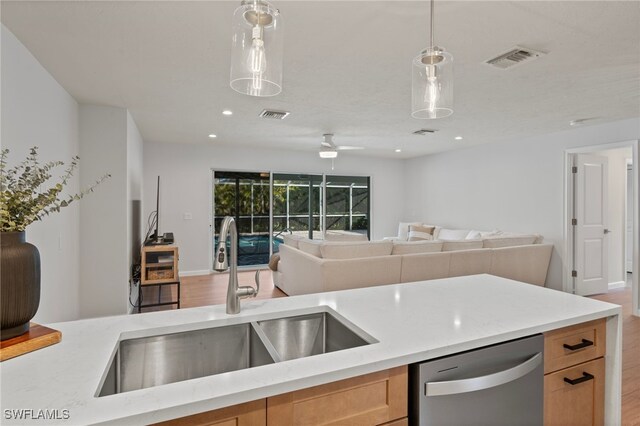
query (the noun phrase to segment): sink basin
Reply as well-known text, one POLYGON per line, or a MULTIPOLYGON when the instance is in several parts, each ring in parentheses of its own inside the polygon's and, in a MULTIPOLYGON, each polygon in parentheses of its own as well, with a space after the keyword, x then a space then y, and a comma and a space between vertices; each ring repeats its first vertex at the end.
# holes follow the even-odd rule
POLYGON ((116 347, 114 356, 110 362, 97 395, 100 397, 213 375, 304 357, 353 348, 376 342, 373 338, 327 307, 323 307, 307 314, 260 320, 232 325, 121 340, 116 347))
POLYGON ((327 311, 304 315, 257 322, 259 326, 275 349, 282 361, 347 349, 365 345, 370 343, 327 311))
POLYGON ((250 322, 243 324, 126 340, 120 342, 104 383, 98 395, 103 396, 135 390, 207 376, 273 363, 274 359, 269 353, 250 322))

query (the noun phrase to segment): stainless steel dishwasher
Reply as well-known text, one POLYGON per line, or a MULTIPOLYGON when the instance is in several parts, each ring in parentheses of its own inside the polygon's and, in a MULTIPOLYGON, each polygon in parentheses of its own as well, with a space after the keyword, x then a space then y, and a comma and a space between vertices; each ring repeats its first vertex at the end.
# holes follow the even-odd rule
POLYGON ((423 426, 508 425, 543 425, 543 335, 532 336, 416 364, 410 365, 410 424, 423 426))

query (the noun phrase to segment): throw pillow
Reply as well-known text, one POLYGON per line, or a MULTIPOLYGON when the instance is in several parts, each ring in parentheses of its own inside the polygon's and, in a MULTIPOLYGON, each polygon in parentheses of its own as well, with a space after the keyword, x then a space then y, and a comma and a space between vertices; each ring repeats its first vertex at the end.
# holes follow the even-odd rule
POLYGON ((433 240, 433 232, 435 228, 434 226, 414 225, 409 225, 408 241, 433 240))
POLYGON ((448 241, 455 240, 464 240, 470 231, 469 230, 449 229, 443 228, 439 230, 438 239, 441 240, 448 241))
POLYGON ((401 222, 399 223, 398 232, 398 239, 405 241, 408 239, 409 227, 412 225, 421 225, 421 223, 419 222, 401 222))

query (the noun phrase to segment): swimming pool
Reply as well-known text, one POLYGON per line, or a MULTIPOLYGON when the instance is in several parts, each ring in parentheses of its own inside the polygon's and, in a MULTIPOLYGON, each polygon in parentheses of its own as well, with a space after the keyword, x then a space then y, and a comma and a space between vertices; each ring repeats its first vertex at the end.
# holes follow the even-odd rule
MULTIPOLYGON (((269 235, 240 235, 238 239, 238 266, 244 266, 263 265, 268 264, 270 255, 269 244, 269 235)), ((273 239, 274 246, 272 251, 276 254, 279 250, 279 245, 283 243, 282 239, 278 237, 273 239)), ((214 239, 214 251, 218 243, 218 239, 217 235, 214 239)), ((227 249, 230 250, 230 243, 228 240, 227 245, 227 249)))

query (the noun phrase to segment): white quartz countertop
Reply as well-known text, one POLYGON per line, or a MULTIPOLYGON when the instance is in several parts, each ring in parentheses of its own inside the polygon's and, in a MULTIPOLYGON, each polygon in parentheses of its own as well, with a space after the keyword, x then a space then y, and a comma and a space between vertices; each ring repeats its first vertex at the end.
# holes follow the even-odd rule
POLYGON ((50 324, 63 334, 62 343, 0 363, 2 424, 23 424, 28 422, 7 419, 6 410, 24 409, 41 410, 68 410, 69 420, 33 420, 33 424, 135 424, 150 423, 180 417, 446 355, 612 315, 620 314, 620 306, 488 275, 478 275, 266 300, 242 300, 242 313, 228 316, 223 305, 50 324), (328 306, 380 342, 365 346, 103 397, 96 397, 98 388, 118 341, 127 338, 219 326, 310 311, 319 306, 328 306))

